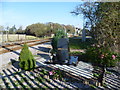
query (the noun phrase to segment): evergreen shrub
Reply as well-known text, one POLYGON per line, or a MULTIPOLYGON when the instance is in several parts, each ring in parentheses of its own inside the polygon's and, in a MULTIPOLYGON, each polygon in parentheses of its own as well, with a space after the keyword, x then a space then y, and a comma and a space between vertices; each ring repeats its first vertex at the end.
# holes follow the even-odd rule
POLYGON ((62 30, 58 30, 55 34, 52 40, 52 44, 51 42, 53 50, 54 51, 56 52, 57 50, 57 46, 58 40, 64 36, 65 37, 67 37, 66 33, 62 30))
POLYGON ((31 70, 35 68, 36 62, 36 61, 33 56, 30 50, 29 49, 27 44, 24 44, 22 49, 20 53, 19 60, 20 61, 19 65, 21 69, 26 70, 31 70))

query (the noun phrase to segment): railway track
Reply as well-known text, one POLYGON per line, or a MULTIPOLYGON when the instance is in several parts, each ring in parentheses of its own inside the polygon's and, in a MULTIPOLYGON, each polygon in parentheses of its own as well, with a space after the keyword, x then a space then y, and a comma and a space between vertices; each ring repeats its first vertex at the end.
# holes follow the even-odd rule
POLYGON ((1 45, 0 48, 0 54, 1 54, 14 51, 17 50, 22 49, 23 44, 26 43, 28 43, 26 44, 30 47, 36 45, 42 44, 43 43, 50 42, 50 39, 43 39, 39 40, 33 40, 29 41, 19 42, 16 43, 16 42, 9 44, 1 45))

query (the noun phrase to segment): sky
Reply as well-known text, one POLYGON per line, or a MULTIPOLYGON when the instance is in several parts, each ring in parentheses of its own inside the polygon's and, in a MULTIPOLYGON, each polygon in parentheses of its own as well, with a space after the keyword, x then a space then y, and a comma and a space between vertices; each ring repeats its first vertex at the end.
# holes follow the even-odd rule
POLYGON ((44 23, 51 22, 63 24, 68 25, 68 24, 76 26, 82 28, 83 24, 83 20, 82 15, 80 16, 76 16, 71 14, 70 12, 74 10, 76 6, 80 4, 82 2, 0 2, 0 7, 3 7, 0 10, 0 12, 3 14, 0 14, 0 17, 2 17, 0 21, 0 25, 4 25, 5 27, 8 26, 10 27, 14 25, 18 28, 18 27, 22 26, 24 28, 29 25, 33 24, 34 23, 44 23))

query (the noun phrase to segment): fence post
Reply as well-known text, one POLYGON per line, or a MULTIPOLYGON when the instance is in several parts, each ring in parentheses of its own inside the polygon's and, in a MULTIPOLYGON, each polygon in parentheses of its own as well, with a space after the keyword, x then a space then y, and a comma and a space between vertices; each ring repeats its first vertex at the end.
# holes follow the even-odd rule
POLYGON ((27 43, 26 33, 25 35, 25 40, 27 43))
POLYGON ((19 40, 19 33, 18 35, 18 42, 19 40))
POLYGON ((2 45, 4 42, 4 35, 2 31, 2 45))
POLYGON ((7 41, 9 41, 8 32, 7 33, 7 41))

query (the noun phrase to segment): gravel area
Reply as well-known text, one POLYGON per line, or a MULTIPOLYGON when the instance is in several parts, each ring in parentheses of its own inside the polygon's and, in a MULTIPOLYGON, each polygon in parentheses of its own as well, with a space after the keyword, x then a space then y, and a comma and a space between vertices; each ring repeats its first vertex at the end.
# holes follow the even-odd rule
MULTIPOLYGON (((15 86, 12 82, 15 82, 13 81, 18 80, 14 83, 16 84, 20 84, 21 85, 17 87, 24 87, 22 86, 28 87, 32 86, 37 87, 41 87, 40 86, 44 87, 49 86, 54 88, 55 87, 62 88, 66 87, 73 88, 77 87, 87 89, 88 87, 88 85, 84 85, 83 83, 66 83, 58 81, 54 81, 50 80, 50 82, 43 83, 39 86, 38 83, 41 84, 37 81, 31 81, 36 78, 30 76, 30 73, 21 73, 22 76, 27 78, 28 80, 28 82, 25 82, 21 84, 19 81, 21 81, 21 76, 19 74, 15 75, 10 75, 13 73, 15 74, 18 69, 14 67, 10 64, 11 60, 15 60, 18 61, 18 58, 21 50, 17 50, 17 51, 5 53, 0 55, 0 72, 5 74, 3 75, 0 74, 0 83, 1 87, 2 85, 5 89, 6 87, 4 80, 1 79, 3 76, 7 76, 5 78, 7 82, 11 82, 9 85, 13 87, 15 87, 15 86), (62 84, 62 85, 60 84, 61 82, 62 84), (11 76, 8 76, 9 75, 11 76)), ((76 75, 81 76, 88 78, 89 78, 93 77, 92 73, 93 67, 90 63, 86 63, 82 61, 79 61, 78 65, 76 67, 71 65, 70 66, 64 65, 57 65, 59 64, 53 65, 52 64, 50 65, 54 67, 58 68, 57 67, 61 69, 67 70, 76 75)), ((30 47, 29 46, 30 52, 31 50, 34 56, 37 61, 37 66, 51 66, 49 65, 45 64, 44 62, 50 59, 49 51, 51 48, 50 42, 49 42, 47 43, 46 43, 30 47)), ((108 71, 112 73, 110 74, 106 74, 106 88, 112 90, 120 90, 120 73, 119 69, 120 63, 118 63, 118 67, 110 68, 108 68, 108 71)))
MULTIPOLYGON (((21 49, 19 50, 17 50, 15 51, 2 54, 0 54, 0 71, 4 68, 6 67, 7 68, 6 66, 8 66, 6 65, 12 61, 10 60, 18 60, 21 49)), ((51 48, 50 43, 45 43, 43 44, 38 45, 30 47, 29 46, 29 50, 33 53, 31 54, 41 56, 39 55, 43 56, 42 55, 46 56, 44 55, 48 56, 49 55, 47 51, 49 50, 46 48, 51 48), (44 50, 43 51, 43 49, 44 49, 44 50), (46 50, 46 51, 45 52, 45 50, 46 50)))

